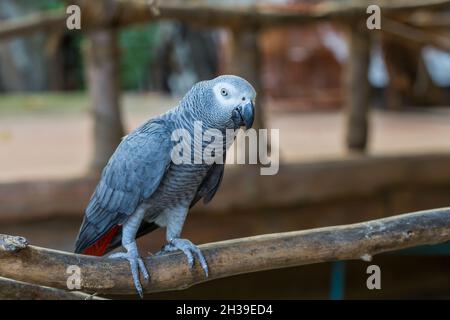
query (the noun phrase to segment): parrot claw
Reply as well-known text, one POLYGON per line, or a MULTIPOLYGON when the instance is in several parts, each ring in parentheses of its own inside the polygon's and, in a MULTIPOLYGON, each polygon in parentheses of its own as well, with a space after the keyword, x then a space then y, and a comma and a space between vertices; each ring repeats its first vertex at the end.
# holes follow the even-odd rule
POLYGON ((141 272, 145 280, 148 281, 150 277, 149 273, 144 263, 142 258, 137 255, 130 252, 120 252, 109 255, 108 258, 115 259, 125 259, 129 261, 134 284, 137 291, 140 297, 143 298, 143 291, 141 283, 139 279, 139 271, 141 272))
POLYGON ((195 258, 194 255, 196 256, 201 266, 205 273, 207 278, 209 274, 208 267, 205 257, 199 248, 190 241, 186 239, 174 238, 160 250, 156 255, 160 255, 167 252, 172 252, 177 250, 181 250, 187 258, 190 269, 194 267, 195 258))

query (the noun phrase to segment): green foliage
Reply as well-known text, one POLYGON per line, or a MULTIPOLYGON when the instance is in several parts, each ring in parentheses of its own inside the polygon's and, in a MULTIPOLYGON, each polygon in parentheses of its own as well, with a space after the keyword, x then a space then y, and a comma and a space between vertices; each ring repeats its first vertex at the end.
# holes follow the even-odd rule
POLYGON ((72 39, 69 45, 69 50, 73 50, 73 54, 71 58, 73 66, 73 72, 75 75, 78 90, 85 90, 86 88, 84 69, 85 67, 82 49, 84 44, 85 38, 83 34, 79 33, 74 33, 70 35, 72 39))
POLYGON ((65 7, 66 4, 65 1, 61 0, 40 0, 36 2, 37 9, 40 10, 50 10, 59 9, 65 7))
POLYGON ((146 24, 148 25, 135 26, 122 29, 119 35, 119 43, 121 50, 121 69, 122 89, 141 90, 147 86, 151 70, 149 69, 151 63, 154 58, 154 50, 156 42, 156 36, 157 28, 155 24, 146 24))
MULTIPOLYGON (((144 24, 146 25, 133 26, 119 29, 119 44, 121 52, 120 59, 121 67, 121 88, 127 90, 142 90, 148 88, 149 79, 151 70, 149 70, 151 63, 154 58, 153 52, 155 47, 157 26, 154 24, 144 24)), ((86 39, 84 34, 74 33, 69 35, 72 40, 68 45, 67 50, 74 50, 75 53, 69 57, 71 65, 71 72, 75 73, 76 81, 80 90, 85 89, 84 76, 83 67, 84 69, 84 62, 82 56, 81 58, 83 43, 86 39)), ((40 11, 51 10, 64 9, 70 2, 62 0, 39 0, 32 3, 33 8, 40 11)))
MULTIPOLYGON (((121 51, 121 88, 127 90, 140 90, 145 89, 148 85, 150 71, 149 67, 153 58, 153 48, 155 47, 156 33, 156 24, 147 24, 125 28, 121 28, 119 34, 119 44, 121 51)), ((67 4, 64 0, 39 0, 35 4, 38 10, 51 10, 64 8, 67 4)), ((83 61, 77 59, 76 64, 76 78, 79 79, 80 89, 84 89, 85 85, 83 79, 83 61)), ((84 35, 75 34, 70 50, 75 50, 81 52, 84 35)))

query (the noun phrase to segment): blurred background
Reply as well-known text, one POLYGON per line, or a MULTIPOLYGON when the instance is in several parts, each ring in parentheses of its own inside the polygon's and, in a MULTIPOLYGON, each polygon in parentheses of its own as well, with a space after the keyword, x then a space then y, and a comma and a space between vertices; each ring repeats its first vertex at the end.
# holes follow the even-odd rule
MULTIPOLYGON (((122 136, 146 120, 174 106, 194 83, 223 74, 233 73, 247 78, 258 91, 256 127, 280 129, 280 170, 276 176, 260 176, 258 165, 228 165, 220 191, 208 206, 197 205, 187 220, 183 236, 200 243, 254 235, 352 223, 418 210, 450 206, 450 0, 377 1, 327 0, 162 1, 158 3, 134 0, 65 1, 61 0, 0 0, 0 233, 25 236, 33 245, 71 251, 85 208, 101 170, 122 136), (381 6, 381 29, 368 30, 366 9, 371 3, 381 6), (81 30, 68 30, 66 7, 76 3, 81 9, 81 30)), ((450 298, 450 245, 441 245, 376 256, 372 262, 353 261, 321 264, 243 275, 198 285, 188 290, 148 295, 147 298, 332 298, 450 298), (382 290, 366 289, 368 264, 380 265, 382 273, 382 290)), ((138 241, 143 254, 156 251, 164 244, 164 230, 158 230, 138 241)))

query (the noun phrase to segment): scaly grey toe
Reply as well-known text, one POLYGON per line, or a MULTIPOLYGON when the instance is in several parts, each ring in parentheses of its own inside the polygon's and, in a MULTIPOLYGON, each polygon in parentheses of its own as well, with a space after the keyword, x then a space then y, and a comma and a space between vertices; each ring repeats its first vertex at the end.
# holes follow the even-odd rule
POLYGON ((169 244, 164 247, 167 251, 173 251, 174 249, 178 249, 182 251, 186 255, 188 262, 189 267, 193 269, 194 263, 194 255, 196 256, 201 266, 205 273, 206 277, 208 277, 208 266, 205 258, 203 254, 199 248, 190 241, 186 239, 175 238, 170 241, 169 244))
POLYGON ((139 271, 141 272, 145 280, 149 280, 150 276, 148 271, 141 257, 129 253, 120 252, 112 254, 107 258, 116 259, 125 259, 129 261, 131 271, 134 285, 140 297, 143 298, 143 291, 142 286, 140 282, 139 275, 139 271))

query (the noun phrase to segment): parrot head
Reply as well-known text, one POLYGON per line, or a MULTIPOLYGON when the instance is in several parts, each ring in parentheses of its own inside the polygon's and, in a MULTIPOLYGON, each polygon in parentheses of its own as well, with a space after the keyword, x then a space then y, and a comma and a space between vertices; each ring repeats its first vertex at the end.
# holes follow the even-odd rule
POLYGON ((256 94, 255 90, 249 82, 240 77, 232 75, 223 75, 210 80, 200 82, 196 84, 188 95, 193 95, 197 96, 197 101, 202 101, 202 103, 197 103, 196 106, 198 112, 206 122, 214 124, 214 127, 226 129, 237 129, 241 127, 248 129, 252 127, 254 119, 254 110, 256 94))

